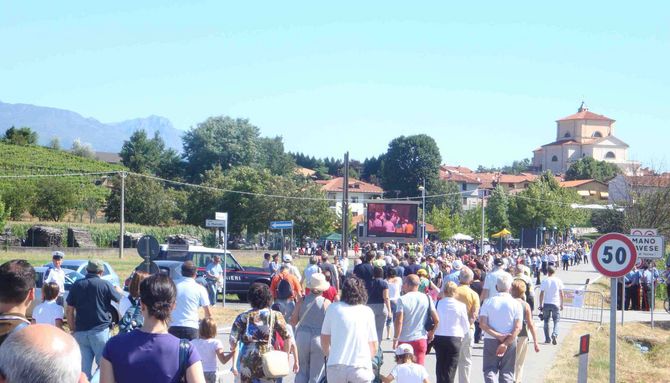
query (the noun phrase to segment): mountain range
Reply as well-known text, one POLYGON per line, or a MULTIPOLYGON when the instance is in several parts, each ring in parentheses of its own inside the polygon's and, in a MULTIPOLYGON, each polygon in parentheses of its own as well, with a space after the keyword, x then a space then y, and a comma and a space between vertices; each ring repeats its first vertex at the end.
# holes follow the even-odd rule
POLYGON ((119 153, 124 141, 129 139, 133 132, 140 129, 145 129, 149 137, 153 137, 154 132, 158 131, 168 147, 181 151, 182 147, 181 137, 184 132, 175 128, 167 118, 153 115, 146 117, 111 123, 104 123, 92 118, 85 117, 75 112, 67 110, 26 104, 13 104, 0 102, 0 134, 11 127, 29 127, 38 134, 38 141, 40 145, 46 145, 56 136, 59 140, 62 148, 67 149, 71 147, 74 140, 78 139, 83 143, 89 143, 96 152, 108 152, 119 153))

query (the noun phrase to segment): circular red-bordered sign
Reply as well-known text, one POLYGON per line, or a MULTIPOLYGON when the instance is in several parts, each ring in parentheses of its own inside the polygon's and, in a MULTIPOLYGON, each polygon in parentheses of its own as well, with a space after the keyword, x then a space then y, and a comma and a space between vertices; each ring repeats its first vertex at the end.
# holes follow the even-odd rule
POLYGON ((608 277, 615 278, 623 276, 629 272, 634 267, 637 260, 637 252, 634 243, 625 235, 618 233, 611 233, 602 236, 596 240, 591 251, 591 261, 595 268, 602 274, 608 277))

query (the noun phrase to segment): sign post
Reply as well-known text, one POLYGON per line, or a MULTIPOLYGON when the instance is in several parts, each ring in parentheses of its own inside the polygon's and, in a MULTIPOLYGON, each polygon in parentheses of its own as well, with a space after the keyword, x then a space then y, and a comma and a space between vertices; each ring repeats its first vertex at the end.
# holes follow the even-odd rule
MULTIPOLYGON (((228 212, 215 212, 215 219, 211 220, 212 219, 206 219, 206 227, 215 227, 217 230, 217 238, 220 238, 220 234, 221 228, 224 228, 223 249, 224 249, 223 262, 223 271, 222 302, 223 307, 225 308, 226 302, 227 278, 227 236, 228 216, 228 212)), ((215 295, 215 302, 211 302, 214 306, 216 303, 216 292, 215 295)))
POLYGON ((605 276, 610 278, 611 292, 610 315, 610 383, 616 383, 616 314, 617 292, 617 278, 621 277, 628 273, 635 265, 638 257, 635 245, 627 236, 619 233, 611 233, 602 236, 596 240, 591 251, 591 260, 596 270, 605 276))
MULTIPOLYGON (((658 236, 658 232, 657 229, 649 229, 633 228, 630 233, 630 237, 634 244, 635 242, 636 249, 640 258, 649 259, 662 259, 664 256, 665 245, 663 236, 658 236)), ((651 294, 650 311, 650 317, 652 330, 655 326, 654 317, 655 295, 655 279, 652 272, 651 294)))
MULTIPOLYGON (((284 229, 291 229, 292 234, 293 232, 294 220, 289 220, 291 221, 271 221, 270 224, 270 229, 275 230, 280 230, 281 235, 282 239, 281 248, 281 253, 282 261, 283 261, 285 242, 284 233, 284 229)), ((293 240, 293 238, 290 239, 293 240)))
POLYGON ((588 356, 590 345, 590 334, 587 334, 580 337, 579 353, 576 355, 579 357, 578 374, 578 383, 587 383, 588 379, 588 356))

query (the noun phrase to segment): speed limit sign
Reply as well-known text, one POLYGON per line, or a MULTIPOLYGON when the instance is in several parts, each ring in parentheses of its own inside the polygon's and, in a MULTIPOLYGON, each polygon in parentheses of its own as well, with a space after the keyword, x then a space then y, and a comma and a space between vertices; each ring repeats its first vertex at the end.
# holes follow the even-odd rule
POLYGON ((625 235, 618 233, 612 233, 601 236, 595 243, 591 251, 591 260, 595 268, 602 274, 608 277, 615 278, 623 276, 629 272, 634 266, 637 260, 637 251, 633 242, 625 235))

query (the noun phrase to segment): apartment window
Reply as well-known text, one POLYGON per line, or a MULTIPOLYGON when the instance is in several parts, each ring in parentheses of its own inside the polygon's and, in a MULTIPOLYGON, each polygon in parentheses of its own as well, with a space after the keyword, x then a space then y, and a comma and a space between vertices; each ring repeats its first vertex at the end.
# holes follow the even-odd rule
POLYGON ((607 152, 605 156, 606 159, 615 159, 616 157, 614 153, 615 152, 609 151, 611 152, 607 152))
POLYGON ((552 155, 551 161, 554 162, 558 162, 558 158, 555 154, 553 157, 552 155))
POLYGON ((597 138, 603 137, 601 132, 597 131, 593 133, 592 137, 597 138))

